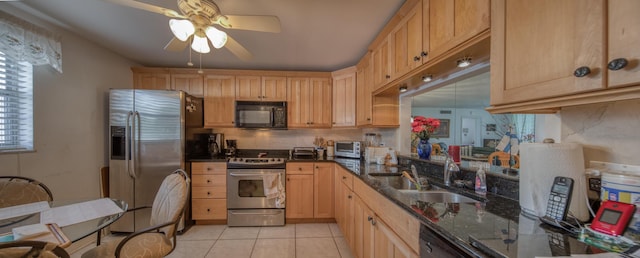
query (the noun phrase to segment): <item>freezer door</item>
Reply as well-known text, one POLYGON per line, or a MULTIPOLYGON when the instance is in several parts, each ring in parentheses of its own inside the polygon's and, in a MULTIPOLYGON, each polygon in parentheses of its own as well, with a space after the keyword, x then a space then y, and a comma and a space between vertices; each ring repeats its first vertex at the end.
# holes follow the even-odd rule
MULTIPOLYGON (((122 200, 128 203, 129 207, 136 207, 134 200, 134 179, 128 174, 127 163, 131 167, 130 155, 131 147, 130 149, 131 125, 133 112, 134 94, 133 90, 119 89, 111 89, 109 99, 109 134, 110 138, 109 143, 109 168, 110 166, 109 187, 110 197, 122 200)), ((134 225, 134 219, 132 215, 125 215, 110 227, 112 231, 123 232, 132 232, 134 225)))
MULTIPOLYGON (((152 90, 135 90, 133 136, 133 170, 135 195, 134 199, 135 207, 152 206, 156 194, 163 179, 178 168, 183 168, 184 158, 184 114, 185 110, 184 105, 185 93, 178 91, 152 90)), ((139 230, 149 226, 150 210, 144 209, 135 213, 135 230, 139 230)))

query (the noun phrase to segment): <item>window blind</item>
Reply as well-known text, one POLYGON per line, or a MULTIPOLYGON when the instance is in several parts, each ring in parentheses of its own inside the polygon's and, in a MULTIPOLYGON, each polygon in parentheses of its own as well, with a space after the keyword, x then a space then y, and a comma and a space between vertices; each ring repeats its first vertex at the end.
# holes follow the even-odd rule
POLYGON ((33 150, 33 90, 32 65, 25 61, 19 61, 0 52, 0 152, 15 151, 26 151, 33 150))

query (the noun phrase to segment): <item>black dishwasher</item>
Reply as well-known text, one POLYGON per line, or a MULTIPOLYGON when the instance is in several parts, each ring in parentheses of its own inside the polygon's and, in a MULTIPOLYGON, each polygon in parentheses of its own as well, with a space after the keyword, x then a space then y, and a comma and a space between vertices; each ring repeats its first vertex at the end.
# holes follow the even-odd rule
POLYGON ((421 224, 420 233, 420 257, 423 258, 439 257, 437 258, 446 257, 483 257, 478 255, 473 254, 451 243, 423 224, 421 224))

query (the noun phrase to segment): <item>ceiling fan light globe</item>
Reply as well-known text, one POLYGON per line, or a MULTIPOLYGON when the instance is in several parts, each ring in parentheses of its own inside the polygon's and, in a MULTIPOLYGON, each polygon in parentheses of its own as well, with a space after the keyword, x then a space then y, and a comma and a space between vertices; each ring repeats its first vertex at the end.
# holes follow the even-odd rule
POLYGON ((193 50, 199 53, 208 53, 211 51, 210 50, 207 39, 206 37, 202 37, 197 35, 195 35, 193 39, 193 41, 191 47, 193 50))
POLYGON ((218 49, 223 47, 226 43, 228 38, 226 33, 215 28, 211 26, 210 26, 205 30, 206 35, 209 39, 214 47, 214 48, 218 49))
POLYGON ((193 24, 188 20, 184 20, 172 19, 169 22, 169 24, 170 28, 175 37, 179 39, 181 41, 185 41, 195 32, 195 28, 193 24))

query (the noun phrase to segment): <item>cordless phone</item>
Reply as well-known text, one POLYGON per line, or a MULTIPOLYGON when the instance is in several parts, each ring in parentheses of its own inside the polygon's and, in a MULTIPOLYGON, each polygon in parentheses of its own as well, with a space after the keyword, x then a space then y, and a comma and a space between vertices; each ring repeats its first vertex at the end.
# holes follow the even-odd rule
POLYGON ((562 227, 559 223, 561 221, 565 221, 569 206, 571 198, 573 186, 573 180, 572 178, 557 176, 554 180, 550 193, 547 205, 545 216, 541 217, 540 220, 550 225, 562 227))

